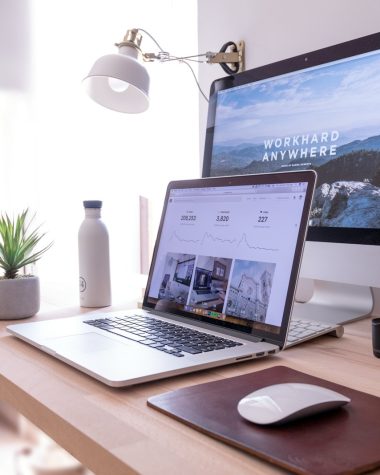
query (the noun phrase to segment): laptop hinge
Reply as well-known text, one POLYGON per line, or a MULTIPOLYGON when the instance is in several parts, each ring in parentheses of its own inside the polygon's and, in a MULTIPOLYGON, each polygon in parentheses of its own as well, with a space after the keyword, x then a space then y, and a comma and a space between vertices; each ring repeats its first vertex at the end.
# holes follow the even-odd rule
POLYGON ((279 349, 282 349, 284 345, 284 343, 280 344, 277 340, 274 340, 270 338, 263 338, 259 341, 269 343, 277 346, 281 348, 279 349))

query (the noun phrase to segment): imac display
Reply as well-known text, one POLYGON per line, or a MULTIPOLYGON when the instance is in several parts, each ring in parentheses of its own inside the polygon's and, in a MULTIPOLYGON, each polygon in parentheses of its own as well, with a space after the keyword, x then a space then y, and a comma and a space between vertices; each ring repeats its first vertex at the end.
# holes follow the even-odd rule
MULTIPOLYGON (((358 244, 371 247, 380 243, 380 34, 375 34, 261 67, 233 76, 214 81, 211 90, 203 170, 203 176, 233 175, 307 169, 315 170, 318 176, 310 220, 308 240, 312 242, 358 244)), ((323 247, 319 250, 314 246, 312 254, 319 252, 319 260, 329 260, 330 269, 318 270, 319 263, 314 264, 315 276, 310 268, 307 276, 340 282, 338 266, 344 268, 339 261, 325 257, 323 247)), ((363 259, 358 267, 354 265, 349 277, 342 275, 342 283, 377 286, 380 280, 362 279, 360 272, 366 273, 363 259)), ((365 305, 358 312, 366 315, 372 308, 372 296, 366 287, 364 299, 360 289, 357 298, 365 305)), ((359 315, 349 316, 345 308, 333 318, 338 324, 359 315)), ((340 253, 348 259, 351 252, 347 245, 340 253)), ((374 275, 373 263, 368 266, 370 276, 374 275)), ((316 260, 307 250, 308 259, 316 260)), ((356 254, 363 250, 356 247, 356 254)))

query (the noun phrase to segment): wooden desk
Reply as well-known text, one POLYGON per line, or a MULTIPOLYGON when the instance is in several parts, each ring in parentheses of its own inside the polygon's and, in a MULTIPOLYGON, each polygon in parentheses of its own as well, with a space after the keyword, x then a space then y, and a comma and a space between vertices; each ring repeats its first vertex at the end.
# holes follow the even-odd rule
MULTIPOLYGON (((257 371, 275 365, 283 365, 363 391, 380 396, 380 359, 373 358, 370 338, 371 322, 369 318, 347 326, 345 335, 341 340, 326 336, 284 351, 277 356, 143 384, 124 389, 109 388, 46 354, 7 334, 5 328, 9 322, 0 322, 0 399, 6 401, 70 452, 86 466, 98 475, 125 475, 129 473, 158 474, 245 474, 282 472, 275 467, 195 431, 146 406, 146 401, 149 396, 186 386, 257 371)), ((52 318, 58 316, 70 316, 79 312, 78 307, 54 312, 39 314, 38 319, 52 318)))

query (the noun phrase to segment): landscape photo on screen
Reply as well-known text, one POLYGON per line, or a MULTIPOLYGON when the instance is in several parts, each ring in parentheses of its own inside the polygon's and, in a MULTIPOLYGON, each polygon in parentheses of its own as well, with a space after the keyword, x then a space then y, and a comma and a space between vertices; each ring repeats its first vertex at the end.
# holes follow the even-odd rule
POLYGON ((318 177, 310 224, 316 226, 358 228, 380 228, 380 222, 380 101, 380 51, 319 66, 219 91, 217 97, 210 175, 215 176, 308 169, 316 170, 318 177))

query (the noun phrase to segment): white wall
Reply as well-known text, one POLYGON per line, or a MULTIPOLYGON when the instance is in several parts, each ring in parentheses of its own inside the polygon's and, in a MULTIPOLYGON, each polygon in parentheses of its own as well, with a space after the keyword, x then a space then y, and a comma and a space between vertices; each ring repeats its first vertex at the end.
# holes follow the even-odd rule
MULTIPOLYGON (((119 0, 70 2, 63 0, 48 2, 29 0, 30 20, 30 39, 25 50, 30 51, 30 91, 9 91, 0 84, 0 209, 12 213, 28 207, 37 212, 36 223, 42 223, 54 245, 37 264, 43 298, 56 304, 67 305, 77 304, 79 298, 78 281, 77 232, 84 215, 82 200, 99 199, 104 201, 103 216, 110 233, 111 265, 114 301, 126 295, 132 286, 141 285, 134 276, 139 273, 139 194, 149 198, 153 215, 152 234, 155 232, 167 183, 171 180, 198 176, 198 92, 189 69, 181 63, 145 64, 151 77, 150 109, 144 114, 123 114, 108 110, 91 101, 85 93, 81 83, 95 60, 105 54, 118 53, 114 43, 121 41, 128 28, 143 28, 155 37, 164 49, 175 55, 193 54, 197 49, 197 0, 182 3, 171 0, 145 0, 138 2, 119 0)), ((22 31, 23 23, 6 0, 0 0, 0 15, 11 31, 22 31)), ((158 52, 157 46, 144 34, 142 46, 144 52, 158 52)))
MULTIPOLYGON (((244 40, 246 45, 246 70, 258 66, 380 31, 380 2, 376 0, 320 0, 316 1, 306 0, 236 0, 232 2, 225 0, 198 0, 199 51, 218 50, 223 43, 230 40, 237 41, 244 40)), ((208 92, 212 80, 225 75, 219 67, 200 67, 199 72, 200 85, 208 92)), ((356 278, 355 272, 361 265, 362 275, 365 267, 358 254, 358 267, 353 262, 357 252, 353 250, 349 260, 346 253, 342 256, 350 265, 346 274, 348 283, 356 278)), ((201 98, 200 103, 200 155, 202 158, 207 112, 207 104, 201 98)), ((380 248, 372 246, 367 256, 373 256, 367 261, 373 277, 375 271, 373 264, 374 260, 380 262, 380 248)), ((376 289, 375 313, 380 314, 380 290, 376 289)), ((322 272, 331 272, 327 264, 322 272)), ((380 279, 380 275, 375 279, 376 287, 380 279)), ((306 246, 308 253, 310 245, 306 246)))
MULTIPOLYGON (((246 70, 255 67, 376 32, 380 30, 380 2, 376 0, 237 0, 233 2, 226 0, 198 0, 198 25, 199 51, 216 51, 228 40, 236 41, 244 40, 246 45, 246 70)), ((207 92, 213 80, 225 74, 218 66, 199 67, 199 80, 203 89, 207 92)), ((203 156, 203 147, 207 105, 204 100, 200 98, 200 138, 201 156, 203 156)))

